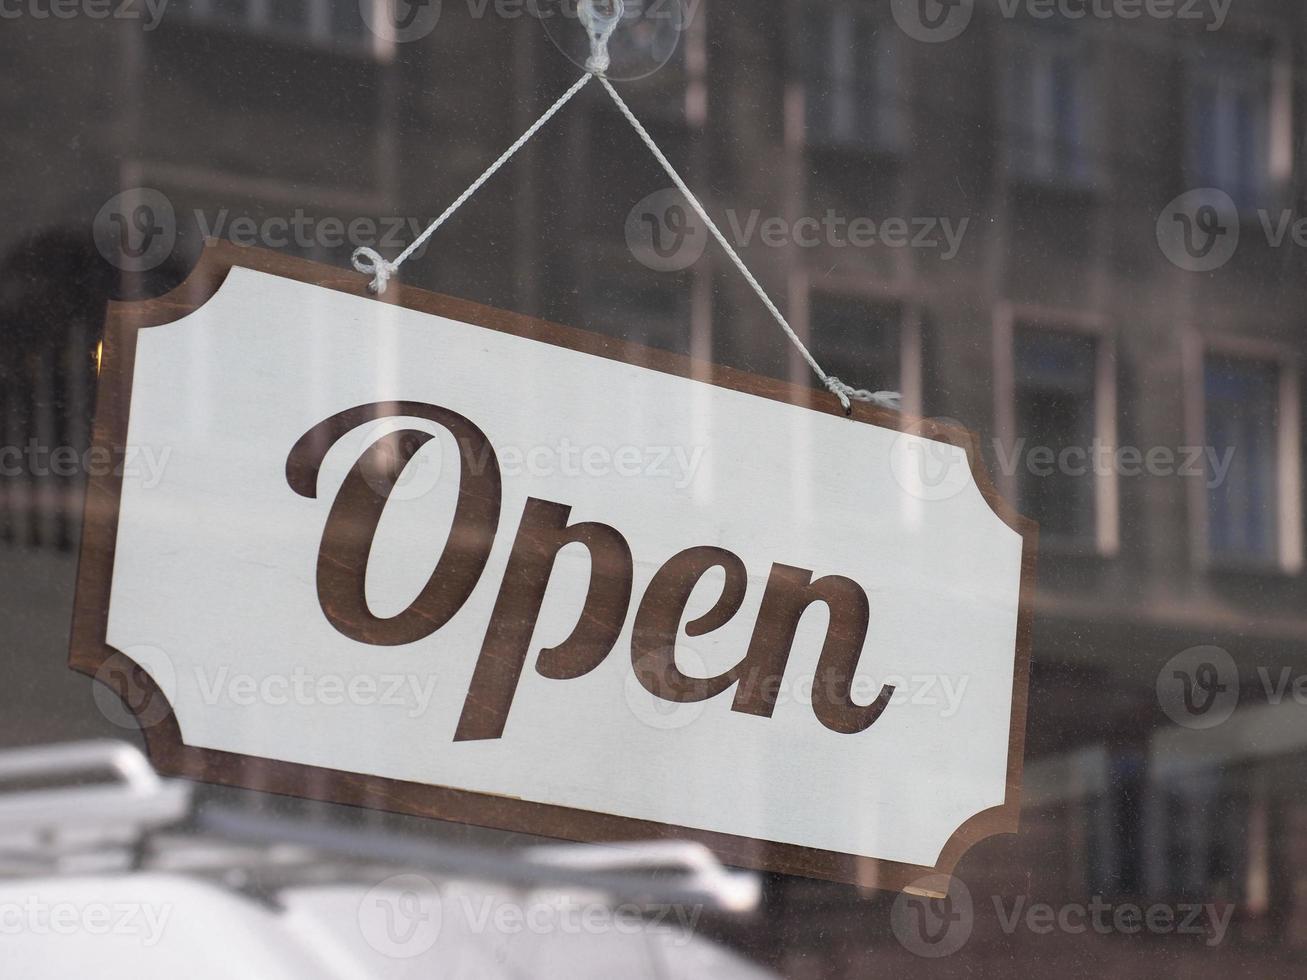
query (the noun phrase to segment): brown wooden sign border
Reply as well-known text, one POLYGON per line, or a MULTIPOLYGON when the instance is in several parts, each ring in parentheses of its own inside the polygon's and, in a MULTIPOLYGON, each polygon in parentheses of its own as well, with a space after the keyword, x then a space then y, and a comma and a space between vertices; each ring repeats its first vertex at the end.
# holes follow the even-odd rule
MULTIPOLYGON (((176 718, 148 675, 106 641, 122 479, 112 474, 96 474, 89 479, 72 633, 70 667, 110 684, 140 719, 149 755, 159 773, 206 782, 570 840, 596 843, 674 838, 700 841, 731 865, 897 890, 907 889, 924 876, 951 873, 966 849, 988 837, 1018 830, 1032 630, 1036 524, 1016 513, 999 495, 982 464, 974 434, 929 420, 913 420, 869 405, 855 404, 848 424, 872 424, 954 444, 966 450, 977 485, 996 514, 1024 538, 1005 803, 974 816, 955 831, 934 868, 863 857, 489 795, 185 746, 176 718)), ((364 275, 229 243, 209 243, 188 279, 168 295, 141 302, 110 305, 102 358, 92 445, 114 452, 125 446, 138 331, 179 320, 212 298, 234 265, 456 320, 841 417, 845 414, 835 397, 821 390, 762 377, 394 283, 383 297, 371 297, 364 275)))

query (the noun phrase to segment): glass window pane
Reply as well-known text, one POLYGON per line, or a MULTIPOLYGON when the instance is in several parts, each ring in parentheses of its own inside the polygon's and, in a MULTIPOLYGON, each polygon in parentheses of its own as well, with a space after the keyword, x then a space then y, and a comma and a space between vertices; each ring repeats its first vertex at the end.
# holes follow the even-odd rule
POLYGON ((1209 354, 1205 366, 1206 424, 1210 449, 1218 460, 1230 460, 1228 471, 1223 475, 1209 467, 1209 505, 1210 547, 1218 558, 1269 563, 1277 556, 1278 469, 1276 428, 1279 411, 1278 367, 1271 363, 1209 354))
POLYGON ((1095 347, 1092 339, 1036 328, 1019 329, 1015 337, 1017 429, 1023 442, 1015 457, 1023 462, 1018 471, 1018 489, 1022 510, 1036 516, 1047 536, 1072 540, 1092 539, 1095 531, 1093 454, 1096 434, 1095 409, 1095 347))

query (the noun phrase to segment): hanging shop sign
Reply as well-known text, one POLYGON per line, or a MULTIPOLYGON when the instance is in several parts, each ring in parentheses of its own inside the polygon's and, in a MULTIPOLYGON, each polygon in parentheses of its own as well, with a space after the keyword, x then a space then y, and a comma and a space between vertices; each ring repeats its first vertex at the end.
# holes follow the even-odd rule
POLYGON ((834 396, 393 284, 378 298, 357 274, 229 245, 209 245, 191 278, 164 298, 112 307, 105 339, 93 452, 145 451, 159 466, 91 478, 70 662, 128 699, 159 770, 172 775, 589 842, 678 837, 700 840, 737 865, 901 888, 928 871, 949 871, 969 844, 1016 827, 1027 684, 1034 528, 1004 505, 978 466, 971 436, 858 403, 849 416, 834 396))

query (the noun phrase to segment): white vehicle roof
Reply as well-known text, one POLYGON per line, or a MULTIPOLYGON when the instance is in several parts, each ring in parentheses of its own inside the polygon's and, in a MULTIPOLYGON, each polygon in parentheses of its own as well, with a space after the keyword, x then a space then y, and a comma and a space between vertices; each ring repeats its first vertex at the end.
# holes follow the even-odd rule
POLYGON ((467 882, 441 884, 401 874, 375 887, 338 885, 291 889, 279 896, 281 908, 271 908, 216 885, 174 874, 138 873, 97 877, 32 879, 0 882, 0 930, 6 976, 41 980, 93 975, 98 980, 139 980, 143 977, 225 980, 238 975, 270 980, 516 980, 526 977, 558 977, 570 980, 658 980, 709 976, 726 980, 761 980, 771 975, 693 933, 693 924, 671 913, 661 920, 643 920, 609 907, 601 897, 558 891, 525 891, 467 882))

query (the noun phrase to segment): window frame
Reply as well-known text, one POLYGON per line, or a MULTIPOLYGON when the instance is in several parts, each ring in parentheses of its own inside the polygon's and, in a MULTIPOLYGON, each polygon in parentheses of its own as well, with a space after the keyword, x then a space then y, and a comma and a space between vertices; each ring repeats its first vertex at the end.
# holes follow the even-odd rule
POLYGON ((1103 130, 1101 121, 1106 114, 1092 96, 1094 91, 1109 92, 1108 88, 1100 83, 1098 61, 1094 56, 1095 35, 1091 32, 1070 32, 1056 39, 1058 43, 1073 49, 1083 70, 1083 90, 1078 95, 1082 102, 1085 175, 1073 177, 1063 172, 1043 176, 1029 172, 1018 163, 1016 127, 1022 121, 1016 118, 1015 101, 1018 82, 1015 71, 1017 49, 1022 48, 1040 48, 1040 34, 1055 34, 1056 29, 1042 24, 1023 25, 1018 34, 1004 32, 999 41, 1000 69, 994 96, 998 103, 996 118, 1001 129, 1001 168, 1009 184, 1076 192, 1088 192, 1099 186, 1110 169, 1103 162, 1103 130))
POLYGON ((1235 199, 1240 215, 1246 220, 1252 218, 1260 206, 1272 207, 1283 199, 1292 177, 1295 153, 1294 68, 1291 39, 1278 34, 1270 34, 1259 31, 1215 40, 1208 38, 1190 45, 1182 56, 1182 126, 1181 169, 1186 186, 1192 188, 1209 186, 1210 182, 1200 171, 1198 150, 1195 145, 1196 119, 1199 111, 1195 81, 1201 67, 1198 45, 1216 45, 1226 51, 1240 51, 1265 46, 1270 54, 1265 63, 1267 95, 1262 152, 1265 172, 1261 175, 1262 185, 1255 189, 1266 197, 1264 201, 1248 202, 1235 199))
MULTIPOLYGON (((1119 447, 1117 360, 1116 338, 1107 316, 1087 311, 1022 303, 1003 302, 996 305, 993 315, 993 339, 995 436, 1001 446, 1016 448, 1017 393, 1015 336, 1018 328, 1089 337, 1094 342, 1095 368, 1093 381, 1094 403, 1094 439, 1113 455, 1119 447)), ((1118 557, 1121 547, 1120 489, 1118 473, 1094 473, 1094 534, 1080 539, 1041 532, 1041 547, 1054 553, 1108 558, 1118 557)), ((998 471, 995 479, 1005 497, 1019 504, 1016 474, 998 471)))
MULTIPOLYGON (((791 325, 810 347, 820 364, 821 339, 812 337, 812 296, 819 294, 896 307, 899 311, 899 360, 897 376, 903 416, 919 418, 923 410, 923 335, 924 305, 909 289, 868 279, 853 273, 836 270, 821 275, 821 286, 815 286, 813 270, 801 266, 792 272, 790 286, 791 325)), ((791 379, 809 384, 811 369, 796 350, 791 355, 791 379)), ((865 386, 856 378, 841 378, 856 388, 865 386)))
MULTIPOLYGON (((877 125, 871 138, 864 141, 841 139, 815 132, 808 110, 810 75, 806 58, 808 53, 803 44, 813 13, 828 14, 844 10, 856 21, 874 22, 893 49, 898 76, 906 75, 910 50, 901 33, 885 11, 850 0, 790 0, 788 21, 791 26, 791 77, 797 91, 797 104, 789 108, 797 113, 798 130, 801 144, 808 151, 857 154, 895 159, 905 155, 905 133, 910 125, 910 108, 897 104, 899 88, 893 85, 887 96, 878 92, 876 108, 887 98, 895 104, 891 127, 877 125), (888 134, 881 130, 892 129, 888 134)), ((855 69, 871 63, 854 57, 855 69)), ((858 77, 854 74, 855 99, 858 77)))
POLYGON ((1193 567, 1202 572, 1242 572, 1296 575, 1303 571, 1303 480, 1302 475, 1300 358, 1288 344, 1254 338, 1208 333, 1192 325, 1184 329, 1185 434, 1190 445, 1207 447, 1206 361, 1210 354, 1277 365, 1279 421, 1276 430, 1276 555, 1266 562, 1238 559, 1213 553, 1210 542, 1210 520, 1206 480, 1190 480, 1186 499, 1190 510, 1190 550, 1193 567))

